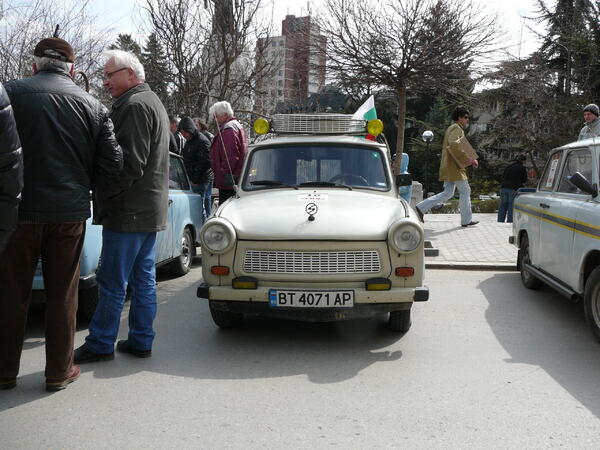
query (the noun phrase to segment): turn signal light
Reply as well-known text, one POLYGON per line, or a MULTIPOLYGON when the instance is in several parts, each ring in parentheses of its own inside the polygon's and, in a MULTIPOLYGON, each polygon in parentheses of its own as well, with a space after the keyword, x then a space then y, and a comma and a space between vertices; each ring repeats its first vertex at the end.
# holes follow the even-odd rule
POLYGON ((212 266, 211 269, 211 273, 214 275, 223 276, 228 275, 230 271, 229 267, 225 266, 212 266))
POLYGON ((383 291, 391 289, 391 281, 386 278, 374 278, 366 281, 365 286, 366 290, 371 291, 383 291))
POLYGON ((410 277, 414 276, 414 272, 415 272, 413 267, 397 267, 395 270, 395 275, 399 277, 410 277))
POLYGON ((232 280, 232 287, 235 289, 257 289, 258 282, 256 278, 250 277, 238 277, 232 280))
POLYGON ((381 120, 377 119, 373 119, 368 121, 367 126, 367 131, 370 135, 374 136, 378 136, 379 135, 383 132, 384 126, 383 122, 381 120))
POLYGON ((270 131, 271 125, 269 121, 264 118, 260 118, 254 121, 253 128, 254 130, 257 134, 262 135, 266 134, 270 131))

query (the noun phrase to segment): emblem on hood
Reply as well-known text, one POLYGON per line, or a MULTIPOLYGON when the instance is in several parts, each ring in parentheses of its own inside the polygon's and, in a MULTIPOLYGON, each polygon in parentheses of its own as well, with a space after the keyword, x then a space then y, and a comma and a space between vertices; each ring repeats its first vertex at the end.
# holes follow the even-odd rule
POLYGON ((318 212, 318 208, 316 204, 314 203, 308 203, 305 208, 306 213, 309 215, 308 220, 310 221, 314 221, 314 215, 318 212))

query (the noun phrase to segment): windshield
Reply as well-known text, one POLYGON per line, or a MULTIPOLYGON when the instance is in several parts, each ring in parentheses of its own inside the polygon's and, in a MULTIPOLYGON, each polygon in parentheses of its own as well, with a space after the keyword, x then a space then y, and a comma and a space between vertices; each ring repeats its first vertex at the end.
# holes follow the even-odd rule
POLYGON ((296 146, 292 145, 259 149, 252 152, 250 157, 242 186, 244 190, 271 189, 285 187, 336 187, 349 189, 360 188, 383 190, 389 189, 383 155, 380 150, 366 147, 332 145, 296 146))

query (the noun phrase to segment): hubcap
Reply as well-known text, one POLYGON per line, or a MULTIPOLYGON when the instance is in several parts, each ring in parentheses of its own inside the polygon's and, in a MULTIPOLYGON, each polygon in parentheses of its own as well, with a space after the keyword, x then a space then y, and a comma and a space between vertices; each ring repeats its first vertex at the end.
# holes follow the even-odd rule
POLYGON ((187 266, 190 264, 191 256, 191 247, 190 243, 188 239, 188 235, 184 234, 182 238, 182 249, 181 254, 183 261, 184 265, 187 266))

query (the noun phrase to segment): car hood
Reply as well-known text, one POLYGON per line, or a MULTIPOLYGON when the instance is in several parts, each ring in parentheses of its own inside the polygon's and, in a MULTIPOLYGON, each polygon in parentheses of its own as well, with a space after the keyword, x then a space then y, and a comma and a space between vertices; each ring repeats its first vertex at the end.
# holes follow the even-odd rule
POLYGON ((271 190, 232 199, 223 205, 217 215, 227 220, 235 227, 239 239, 254 240, 385 240, 391 224, 401 218, 408 217, 404 202, 394 197, 362 191, 332 190, 305 190, 271 190), (311 204, 316 205, 317 209, 313 216, 314 220, 310 221, 307 209, 311 204))

